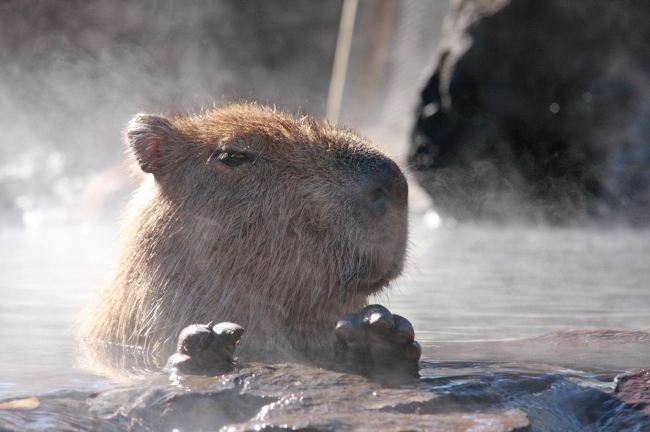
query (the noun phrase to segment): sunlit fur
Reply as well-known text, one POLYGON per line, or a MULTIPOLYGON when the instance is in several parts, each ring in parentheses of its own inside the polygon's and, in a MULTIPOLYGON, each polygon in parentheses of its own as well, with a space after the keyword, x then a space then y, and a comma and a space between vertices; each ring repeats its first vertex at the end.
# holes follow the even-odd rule
POLYGON ((241 359, 260 361, 309 360, 322 363, 332 359, 333 331, 338 315, 362 309, 369 294, 379 291, 402 271, 407 231, 406 183, 401 173, 396 180, 400 191, 381 218, 372 218, 359 209, 357 194, 367 175, 354 167, 362 158, 388 158, 356 134, 306 117, 299 119, 253 104, 235 104, 189 116, 164 117, 139 115, 130 123, 124 136, 135 157, 149 172, 128 208, 122 236, 121 258, 112 279, 99 289, 84 315, 81 335, 92 361, 115 367, 159 368, 174 350, 179 333, 188 324, 229 321, 247 328, 237 352, 241 359), (214 157, 222 150, 243 151, 256 157, 241 166, 228 167, 214 157), (151 159, 145 139, 161 145, 161 152, 151 159))

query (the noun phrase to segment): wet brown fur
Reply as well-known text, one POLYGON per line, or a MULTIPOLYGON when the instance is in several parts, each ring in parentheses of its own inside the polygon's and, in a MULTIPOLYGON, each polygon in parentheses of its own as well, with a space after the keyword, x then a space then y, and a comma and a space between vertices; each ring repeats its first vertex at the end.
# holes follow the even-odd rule
POLYGON ((178 335, 187 324, 227 321, 238 323, 247 328, 237 352, 240 357, 262 361, 310 360, 318 362, 332 358, 333 330, 338 315, 362 309, 369 294, 382 290, 402 269, 406 240, 406 195, 398 197, 382 218, 374 219, 360 212, 354 196, 365 180, 353 165, 360 158, 388 158, 356 134, 306 117, 297 119, 256 104, 235 104, 189 116, 162 117, 140 114, 129 125, 124 137, 140 167, 149 173, 128 208, 122 236, 122 253, 113 279, 100 288, 83 316, 82 338, 93 361, 116 367, 133 366, 140 368, 160 367, 175 348, 178 335), (225 166, 215 159, 221 151, 253 153, 253 162, 236 167, 225 166))

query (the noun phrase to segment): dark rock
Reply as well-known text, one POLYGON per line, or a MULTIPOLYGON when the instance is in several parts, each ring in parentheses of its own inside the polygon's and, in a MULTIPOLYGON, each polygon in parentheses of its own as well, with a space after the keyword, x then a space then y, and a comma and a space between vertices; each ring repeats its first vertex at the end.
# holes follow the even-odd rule
POLYGON ((643 370, 639 372, 627 375, 617 376, 616 381, 615 395, 623 401, 643 411, 645 414, 650 416, 650 370, 643 370))
POLYGON ((503 219, 543 217, 551 222, 562 222, 582 217, 615 219, 622 217, 633 223, 647 223, 650 219, 650 69, 650 3, 630 0, 511 0, 471 1, 453 2, 447 18, 445 35, 435 71, 423 91, 413 132, 409 160, 418 180, 434 199, 435 205, 442 212, 460 219, 484 218, 503 219))
POLYGON ((534 395, 528 394, 521 397, 515 404, 522 407, 536 430, 548 431, 650 431, 650 423, 647 416, 625 404, 611 394, 600 391, 595 388, 585 388, 568 381, 564 381, 553 386, 548 390, 534 395))

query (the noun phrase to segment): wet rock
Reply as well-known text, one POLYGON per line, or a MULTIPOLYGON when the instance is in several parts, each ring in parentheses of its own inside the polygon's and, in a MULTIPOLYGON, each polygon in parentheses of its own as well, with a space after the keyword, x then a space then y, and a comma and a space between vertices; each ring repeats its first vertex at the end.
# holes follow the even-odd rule
MULTIPOLYGON (((639 411, 624 403, 610 393, 612 388, 605 383, 585 379, 585 372, 577 372, 566 374, 551 374, 528 376, 520 371, 514 373, 498 373, 463 377, 468 381, 464 384, 460 384, 458 379, 433 403, 422 405, 417 409, 423 413, 455 412, 462 411, 484 412, 499 406, 500 410, 511 409, 518 409, 525 412, 533 430, 540 431, 581 431, 590 430, 605 431, 643 431, 650 430, 649 418, 639 411)), ((608 382, 612 383, 613 377, 609 377, 608 382)), ((443 379, 442 386, 448 385, 443 379)))
POLYGON ((435 71, 423 91, 412 136, 409 160, 417 179, 432 197, 438 210, 457 219, 535 219, 541 216, 551 222, 565 222, 583 217, 617 219, 623 218, 633 223, 649 223, 650 203, 650 48, 646 40, 650 28, 650 3, 625 0, 615 2, 604 0, 471 0, 453 2, 446 20, 445 33, 435 71))
POLYGON ((295 364, 279 365, 263 365, 253 364, 237 372, 219 377, 186 376, 177 378, 171 386, 160 379, 145 387, 127 387, 108 390, 88 399, 89 410, 93 415, 124 428, 134 428, 138 430, 154 430, 179 428, 185 430, 217 429, 224 426, 224 430, 300 429, 317 430, 351 430, 365 425, 373 429, 393 430, 406 427, 418 429, 427 424, 439 424, 447 426, 439 430, 456 430, 460 427, 476 427, 489 423, 491 428, 476 430, 512 430, 529 424, 521 411, 490 414, 472 414, 462 413, 438 415, 418 415, 417 408, 435 402, 439 395, 414 388, 390 388, 359 376, 343 374, 295 364), (403 406, 409 406, 409 413, 404 412, 403 406))
POLYGON ((293 364, 279 365, 252 364, 230 374, 212 377, 190 375, 177 377, 157 376, 129 385, 114 387, 96 394, 79 393, 39 398, 42 402, 40 407, 31 411, 0 412, 0 430, 130 430, 134 431, 183 430, 289 430, 461 430, 494 431, 528 430, 529 423, 524 413, 518 409, 493 407, 480 413, 467 410, 460 412, 426 412, 441 396, 421 386, 388 387, 360 376, 338 373, 322 369, 293 364))
POLYGON ((563 381, 540 393, 523 395, 511 403, 520 407, 527 415, 536 430, 548 431, 650 431, 650 423, 648 417, 624 403, 610 393, 603 392, 595 388, 586 388, 569 381, 563 381))
POLYGON ((401 430, 462 430, 499 431, 524 430, 529 424, 524 413, 516 409, 492 413, 472 413, 464 412, 437 414, 421 414, 418 410, 436 402, 439 396, 420 388, 401 388, 387 387, 362 377, 294 364, 272 365, 253 364, 235 373, 213 378, 188 376, 179 381, 179 387, 155 386, 135 392, 128 388, 100 394, 92 401, 91 411, 102 418, 119 419, 121 426, 137 423, 156 431, 161 425, 180 424, 184 429, 199 430, 209 424, 212 429, 220 425, 226 431, 267 430, 401 430), (179 420, 175 413, 184 414, 179 420), (247 416, 247 421, 240 423, 242 418, 247 416), (196 401, 202 401, 197 409, 196 401))
MULTIPOLYGON (((156 375, 122 386, 114 386, 98 393, 68 391, 39 395, 40 406, 30 410, 0 410, 0 430, 68 430, 72 431, 101 430, 159 431, 177 429, 187 431, 212 430, 234 431, 271 430, 333 431, 364 430, 502 431, 555 430, 650 431, 649 418, 640 410, 610 393, 610 387, 581 379, 579 375, 508 373, 489 373, 465 374, 449 379, 433 374, 411 386, 391 387, 363 377, 295 364, 250 364, 232 373, 211 377, 193 375, 177 376, 156 375)), ((475 366, 467 365, 464 370, 473 371, 475 366)))
POLYGON ((234 427, 228 427, 221 429, 228 432, 293 430, 306 431, 392 431, 402 430, 415 431, 423 430, 436 432, 449 431, 474 431, 478 432, 517 431, 530 431, 530 425, 524 413, 519 410, 514 409, 503 412, 497 413, 453 413, 432 415, 402 414, 365 412, 359 413, 350 412, 346 413, 327 413, 314 418, 309 415, 280 417, 267 420, 263 418, 234 427))
POLYGON ((627 375, 617 376, 616 381, 615 395, 623 401, 641 410, 645 414, 650 416, 650 370, 643 370, 639 372, 627 375))
POLYGON ((411 403, 424 404, 435 400, 439 396, 411 386, 403 387, 387 387, 365 377, 329 371, 324 369, 295 364, 269 365, 253 364, 237 373, 222 377, 221 386, 241 387, 246 394, 279 398, 279 404, 266 412, 279 412, 281 408, 284 415, 301 413, 306 408, 320 412, 341 412, 371 410, 393 410, 404 404, 411 403))
POLYGON ((265 406, 277 401, 277 398, 244 394, 232 388, 216 386, 212 387, 200 386, 196 389, 191 389, 160 385, 149 388, 125 388, 110 390, 88 399, 90 414, 116 426, 121 430, 155 431, 164 430, 216 430, 227 424, 243 422, 251 418, 265 406))
POLYGON ((606 391, 590 386, 589 381, 561 374, 532 375, 500 373, 457 376, 451 381, 430 375, 413 386, 389 387, 363 377, 295 364, 251 364, 229 374, 211 377, 193 375, 177 376, 156 375, 122 386, 114 386, 98 393, 80 392, 61 392, 37 396, 41 404, 33 410, 0 410, 0 430, 108 430, 153 431, 177 429, 187 431, 210 430, 237 431, 262 430, 344 431, 351 430, 515 431, 534 430, 638 430, 649 430, 648 416, 606 391))

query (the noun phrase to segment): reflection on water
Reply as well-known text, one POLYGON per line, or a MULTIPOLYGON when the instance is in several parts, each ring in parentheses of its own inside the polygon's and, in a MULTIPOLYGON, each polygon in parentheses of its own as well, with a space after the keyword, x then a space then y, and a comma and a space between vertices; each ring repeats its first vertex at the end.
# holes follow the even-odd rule
POLYGON ((426 341, 461 341, 512 338, 565 329, 590 327, 635 330, 650 329, 650 288, 647 282, 650 278, 650 231, 625 229, 498 227, 459 226, 454 229, 429 230, 422 224, 412 223, 412 243, 410 265, 405 277, 397 283, 397 292, 391 296, 392 309, 409 317, 418 331, 419 338, 426 341))
MULTIPOLYGON (((566 329, 597 328, 624 330, 649 330, 650 323, 650 230, 636 230, 618 227, 608 228, 512 227, 459 225, 453 228, 431 229, 415 217, 411 226, 411 255, 409 268, 390 298, 391 311, 407 316, 415 326, 417 338, 424 344, 424 358, 432 360, 511 360, 511 350, 521 350, 525 347, 504 343, 483 343, 489 341, 532 336, 566 329)), ((614 357, 613 350, 625 348, 609 344, 598 351, 614 357)), ((591 365, 613 365, 606 359, 590 358, 591 365)), ((538 346, 537 352, 546 362, 551 354, 542 346, 538 346)), ((639 365, 637 359, 619 366, 623 368, 639 365)), ((637 347, 629 346, 632 355, 637 347)), ((556 347, 551 352, 560 355, 556 347)))
POLYGON ((76 227, 62 227, 26 231, 21 228, 4 228, 0 229, 0 341, 0 395, 9 393, 43 391, 57 388, 86 386, 98 379, 74 367, 78 359, 75 337, 75 320, 89 288, 95 285, 106 275, 115 256, 114 229, 97 230, 84 234, 76 227))
MULTIPOLYGON (((592 327, 628 330, 650 329, 650 290, 647 285, 650 275, 650 231, 621 228, 575 228, 468 226, 429 228, 422 223, 422 215, 414 215, 412 225, 410 265, 405 275, 398 281, 392 294, 376 299, 390 307, 392 312, 407 316, 414 325, 418 339, 424 347, 423 359, 453 361, 508 361, 512 346, 491 341, 535 335, 563 329, 592 327)), ((75 316, 89 289, 105 277, 115 258, 115 228, 109 227, 84 233, 74 226, 25 231, 21 228, 0 228, 0 395, 97 385, 102 381, 78 368, 74 326, 75 316)), ((616 358, 621 365, 609 364, 614 370, 634 366, 616 358)), ((556 365, 563 365, 561 354, 555 354, 556 365)), ((611 346, 593 355, 606 356, 611 346)))

